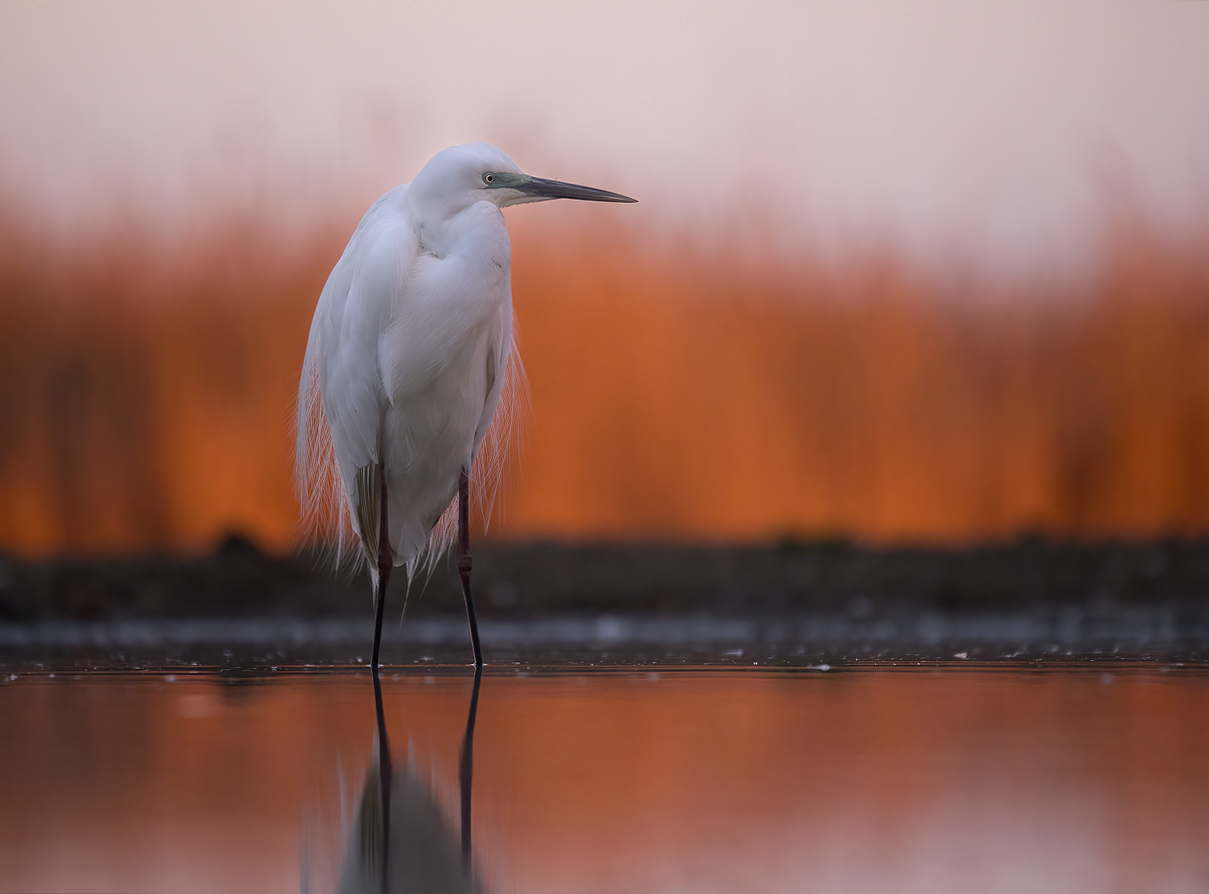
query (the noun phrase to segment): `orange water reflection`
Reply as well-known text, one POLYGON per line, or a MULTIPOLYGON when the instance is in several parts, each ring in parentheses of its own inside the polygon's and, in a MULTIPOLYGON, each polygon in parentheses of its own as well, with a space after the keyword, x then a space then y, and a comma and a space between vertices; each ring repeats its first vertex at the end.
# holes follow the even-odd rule
MULTIPOLYGON (((627 674, 483 679, 475 755, 475 851, 482 877, 492 891, 1108 891, 1201 890, 1209 876, 1209 677, 1198 672, 945 672, 627 674)), ((79 680, 21 678, 0 687, 0 862, 4 891, 296 891, 301 842, 330 842, 361 783, 373 749, 373 692, 368 678, 291 677, 239 683, 181 677, 176 683, 120 676, 79 680)), ((405 760, 409 740, 415 760, 456 823, 457 760, 470 686, 470 676, 406 676, 385 682, 386 716, 397 760, 405 760)))

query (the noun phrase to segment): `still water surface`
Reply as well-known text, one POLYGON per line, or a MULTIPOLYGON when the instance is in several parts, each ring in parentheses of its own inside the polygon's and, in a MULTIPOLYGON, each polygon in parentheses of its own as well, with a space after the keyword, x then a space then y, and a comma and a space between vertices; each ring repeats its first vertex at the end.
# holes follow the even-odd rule
MULTIPOLYGON (((488 671, 481 681, 473 746, 472 874, 478 889, 496 892, 730 892, 769 891, 1189 892, 1209 890, 1209 672, 1177 668, 951 669, 794 671, 734 670, 506 674, 488 671)), ((378 721, 371 678, 353 673, 15 675, 0 682, 0 892, 277 892, 382 889, 372 870, 390 862, 391 889, 401 890, 427 860, 460 885, 460 759, 473 681, 468 671, 411 669, 383 676, 381 706, 394 774, 388 792, 391 832, 380 835, 381 768, 375 757, 378 721)))

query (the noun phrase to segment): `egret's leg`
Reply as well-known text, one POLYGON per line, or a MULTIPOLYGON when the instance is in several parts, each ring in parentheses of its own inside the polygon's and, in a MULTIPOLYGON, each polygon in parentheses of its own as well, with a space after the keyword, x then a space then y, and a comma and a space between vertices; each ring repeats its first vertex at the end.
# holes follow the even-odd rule
POLYGON ((475 668, 481 668, 483 664, 470 586, 470 576, 472 564, 469 545, 469 482, 467 470, 462 468, 459 479, 459 548, 457 565, 461 581, 471 636, 475 668))
POLYGON ((393 561, 389 545, 387 487, 384 468, 382 473, 378 560, 378 586, 377 590, 375 630, 371 665, 371 669, 376 678, 379 666, 379 651, 386 593, 393 561))
POLYGON ((474 675, 466 725, 459 765, 459 784, 461 800, 461 836, 463 863, 464 869, 469 873, 471 866, 471 801, 473 766, 473 744, 475 724, 482 670, 481 666, 476 666, 474 675))

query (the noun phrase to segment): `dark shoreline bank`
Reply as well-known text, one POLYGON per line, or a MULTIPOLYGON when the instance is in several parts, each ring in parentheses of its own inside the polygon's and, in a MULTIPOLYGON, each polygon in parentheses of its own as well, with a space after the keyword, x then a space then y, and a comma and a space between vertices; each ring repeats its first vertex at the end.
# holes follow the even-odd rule
MULTIPOLYGON (((476 600, 484 619, 521 620, 568 614, 684 615, 702 613, 720 617, 775 613, 838 613, 860 621, 888 612, 923 611, 957 614, 1078 607, 1103 613, 1132 608, 1161 608, 1199 613, 1209 604, 1209 539, 1165 539, 1141 543, 1032 539, 962 548, 871 547, 836 541, 789 543, 773 546, 624 545, 484 542, 475 549, 476 600)), ((232 537, 210 556, 24 560, 0 557, 0 622, 155 618, 258 617, 284 615, 305 618, 365 615, 371 597, 363 572, 333 569, 317 553, 273 557, 242 538, 232 537)), ((462 613, 461 599, 451 562, 442 562, 429 581, 412 586, 407 609, 408 617, 462 613)), ((402 608, 405 588, 401 575, 391 589, 390 608, 402 608)))

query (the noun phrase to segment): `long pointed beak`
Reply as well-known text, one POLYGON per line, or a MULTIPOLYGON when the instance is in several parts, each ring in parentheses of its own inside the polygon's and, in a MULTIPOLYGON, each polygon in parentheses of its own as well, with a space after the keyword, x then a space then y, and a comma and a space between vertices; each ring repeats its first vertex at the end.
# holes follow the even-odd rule
POLYGON ((508 185, 512 188, 538 199, 557 199, 562 198, 602 202, 635 203, 635 199, 619 194, 595 188, 536 177, 527 177, 523 182, 508 185))

